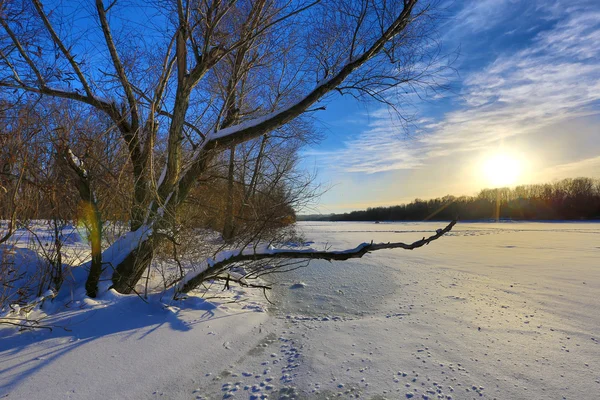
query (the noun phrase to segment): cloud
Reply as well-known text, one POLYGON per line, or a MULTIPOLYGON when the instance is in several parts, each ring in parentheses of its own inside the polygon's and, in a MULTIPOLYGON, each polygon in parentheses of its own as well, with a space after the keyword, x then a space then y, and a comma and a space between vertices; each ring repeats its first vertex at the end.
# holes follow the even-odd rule
POLYGON ((504 21, 508 17, 510 12, 514 7, 515 0, 482 0, 475 2, 468 2, 451 21, 454 31, 467 29, 474 33, 477 33, 491 29, 504 21))
POLYGON ((600 170, 600 156, 598 156, 563 164, 544 169, 540 175, 543 180, 548 180, 548 176, 557 179, 579 176, 592 176, 594 171, 600 170))
POLYGON ((600 56, 597 45, 600 41, 600 12, 588 12, 570 15, 551 29, 540 33, 534 38, 530 46, 514 54, 503 54, 481 71, 470 74, 463 82, 463 96, 465 100, 460 109, 449 113, 431 131, 423 142, 430 147, 429 156, 464 149, 475 149, 487 146, 500 139, 512 136, 525 134, 568 119, 599 113, 593 106, 600 100, 600 56))
POLYGON ((367 130, 363 131, 359 137, 343 142, 343 147, 330 151, 310 151, 305 155, 317 157, 324 168, 347 172, 360 172, 373 173, 394 170, 419 168, 422 164, 422 158, 415 143, 402 139, 403 130, 399 123, 395 124, 390 118, 389 113, 379 110, 373 114, 367 130))
MULTIPOLYGON (((577 4, 563 3, 562 17, 532 38, 521 50, 514 52, 507 50, 478 70, 469 74, 463 79, 460 100, 453 110, 434 120, 425 115, 416 140, 398 140, 402 135, 397 123, 391 122, 387 112, 380 111, 365 131, 357 138, 344 142, 342 148, 329 152, 313 153, 328 165, 344 172, 372 172, 417 168, 430 162, 435 158, 461 152, 488 149, 503 139, 535 132, 545 127, 579 117, 597 114, 600 101, 600 11, 590 3, 582 2, 577 4)), ((470 10, 464 18, 467 25, 491 23, 495 15, 481 5, 470 10)), ((554 5, 539 13, 540 18, 557 13, 554 5)), ((507 0, 485 0, 493 7, 513 2, 507 0)))

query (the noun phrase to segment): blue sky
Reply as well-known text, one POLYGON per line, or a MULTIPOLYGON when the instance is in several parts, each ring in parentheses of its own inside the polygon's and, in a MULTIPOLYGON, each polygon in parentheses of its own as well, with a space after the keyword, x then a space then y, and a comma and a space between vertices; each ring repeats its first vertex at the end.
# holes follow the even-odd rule
POLYGON ((403 103, 405 111, 415 121, 408 133, 401 128, 390 111, 378 104, 360 104, 349 98, 333 98, 319 117, 327 139, 304 151, 304 167, 317 170, 319 180, 328 190, 310 212, 342 212, 374 206, 396 204, 418 198, 429 198, 448 194, 469 195, 493 184, 484 172, 488 161, 502 155, 517 163, 519 172, 514 184, 547 182, 568 177, 586 176, 600 177, 600 2, 596 0, 585 1, 549 0, 478 0, 447 2, 450 17, 440 25, 440 38, 447 54, 459 48, 460 55, 452 65, 458 73, 447 76, 453 89, 422 99, 412 95, 403 103))

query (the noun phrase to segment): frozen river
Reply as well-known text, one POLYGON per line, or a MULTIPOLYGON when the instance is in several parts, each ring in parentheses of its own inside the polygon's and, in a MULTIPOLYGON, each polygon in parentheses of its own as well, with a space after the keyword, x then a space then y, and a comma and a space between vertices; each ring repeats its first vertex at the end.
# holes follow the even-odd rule
MULTIPOLYGON (((276 313, 290 328, 287 333, 302 350, 301 364, 294 371, 293 384, 311 397, 348 396, 397 398, 600 399, 600 223, 548 223, 506 222, 501 223, 459 223, 448 236, 417 250, 383 250, 346 262, 313 262, 309 267, 286 274, 276 288, 276 313)), ((348 249, 362 242, 413 241, 430 235, 444 223, 331 223, 305 222, 299 224, 307 239, 314 241, 314 248, 348 249)))
MULTIPOLYGON (((589 274, 597 275, 596 264, 600 269, 600 223, 536 223, 502 222, 498 223, 459 223, 452 232, 427 247, 412 251, 394 250, 372 253, 361 259, 353 259, 342 262, 313 261, 308 268, 302 268, 277 277, 278 282, 275 286, 277 301, 276 312, 292 312, 315 315, 334 314, 365 315, 376 311, 381 307, 383 298, 403 296, 397 290, 410 285, 401 275, 417 268, 438 268, 443 271, 466 272, 476 275, 505 280, 515 280, 514 284, 547 279, 560 281, 559 286, 565 285, 578 275, 583 278, 589 274)), ((353 247, 366 240, 377 242, 403 241, 408 243, 434 233, 437 228, 443 227, 444 223, 344 223, 303 222, 299 225, 306 239, 315 242, 314 248, 344 249, 353 247)))

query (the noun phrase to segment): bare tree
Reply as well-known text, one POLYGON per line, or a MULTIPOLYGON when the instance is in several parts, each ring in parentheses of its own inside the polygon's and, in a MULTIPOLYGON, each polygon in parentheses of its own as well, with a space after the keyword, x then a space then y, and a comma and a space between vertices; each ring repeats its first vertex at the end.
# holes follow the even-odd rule
POLYGON ((405 86, 430 84, 427 78, 437 73, 427 41, 431 38, 431 3, 417 4, 417 0, 390 1, 318 0, 303 2, 272 0, 209 1, 179 0, 156 3, 156 16, 149 20, 144 32, 137 31, 136 24, 111 24, 110 14, 118 13, 126 18, 136 11, 134 4, 96 0, 92 15, 84 8, 59 3, 54 9, 47 9, 40 0, 4 2, 0 14, 0 24, 3 29, 0 46, 1 74, 0 85, 9 97, 13 93, 29 93, 76 102, 105 114, 118 130, 127 150, 132 182, 130 216, 132 231, 145 232, 137 247, 116 266, 112 286, 121 293, 130 293, 149 265, 157 248, 174 229, 178 211, 197 181, 220 153, 248 141, 262 137, 320 109, 314 105, 333 92, 374 99, 392 105, 391 91, 405 86), (74 21, 83 15, 92 18, 98 23, 83 27, 74 21), (215 91, 215 82, 226 83, 223 91, 215 91), (94 48, 97 38, 102 40, 102 47, 94 48))

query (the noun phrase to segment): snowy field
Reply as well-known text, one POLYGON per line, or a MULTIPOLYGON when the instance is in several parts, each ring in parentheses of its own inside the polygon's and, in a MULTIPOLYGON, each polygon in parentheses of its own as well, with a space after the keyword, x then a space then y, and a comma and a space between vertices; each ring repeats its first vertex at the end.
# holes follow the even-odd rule
MULTIPOLYGON (((52 314, 44 321, 69 328, 20 333, 0 327, 0 399, 115 399, 132 398, 169 399, 315 399, 338 398, 395 399, 600 399, 600 224, 592 223, 459 223, 450 234, 419 250, 382 250, 348 262, 313 262, 308 268, 281 275, 268 304, 259 294, 237 288, 223 294, 229 298, 206 301, 196 298, 165 307, 165 299, 152 296, 147 305, 135 296, 106 295, 97 301, 74 296, 68 309, 52 314), (232 299, 248 299, 240 303, 226 303, 232 299)), ((412 241, 431 234, 444 223, 326 223, 304 222, 299 225, 314 248, 346 249, 363 242, 412 241)))

